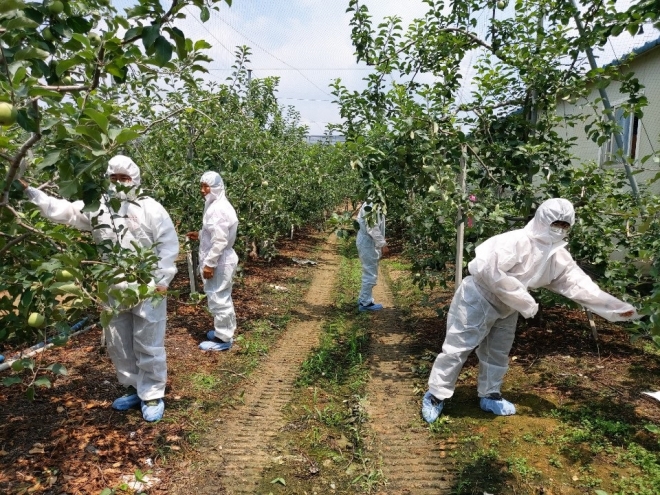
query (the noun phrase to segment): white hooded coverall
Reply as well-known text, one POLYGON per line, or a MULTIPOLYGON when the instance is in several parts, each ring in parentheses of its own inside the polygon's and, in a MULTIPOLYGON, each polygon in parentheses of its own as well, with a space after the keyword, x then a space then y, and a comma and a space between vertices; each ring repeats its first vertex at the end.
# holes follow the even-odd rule
POLYGON ((534 217, 525 228, 504 233, 490 238, 476 248, 476 257, 467 265, 471 275, 465 278, 453 297, 448 314, 446 336, 441 352, 435 360, 429 379, 429 390, 438 400, 453 396, 456 381, 468 356, 475 348, 479 361, 478 392, 479 398, 500 393, 503 378, 508 368, 508 357, 513 343, 518 313, 529 319, 538 312, 538 305, 529 293, 527 289, 545 288, 571 299, 612 322, 639 318, 635 311, 631 317, 622 317, 622 313, 635 310, 633 306, 620 300, 601 290, 578 266, 564 247, 563 234, 554 234, 549 227, 556 220, 574 224, 574 212, 572 204, 564 199, 549 199, 540 205, 534 217))
MULTIPOLYGON (((98 243, 108 240, 114 243, 119 242, 123 248, 134 250, 131 241, 148 248, 152 247, 159 260, 158 264, 153 273, 152 285, 168 287, 176 272, 175 261, 178 255, 179 246, 175 228, 168 214, 161 204, 149 197, 138 197, 134 190, 128 193, 128 201, 122 201, 119 211, 113 212, 109 204, 102 200, 99 210, 92 212, 83 212, 84 203, 80 201, 72 202, 52 197, 37 189, 29 187, 26 191, 29 199, 38 206, 43 216, 54 222, 68 225, 83 231, 92 231, 93 239, 98 243), (95 225, 108 227, 93 228, 92 220, 96 216, 95 225), (111 227, 113 220, 117 229, 111 227)), ((164 397, 167 377, 166 353, 164 344, 166 325, 166 299, 155 302, 147 300, 114 316, 104 330, 109 354, 116 368, 118 380, 122 385, 135 387, 141 400, 147 401, 164 397)), ((107 174, 125 174, 131 177, 133 187, 140 185, 140 170, 129 157, 118 155, 109 160, 107 174)))
POLYGON ((202 225, 202 229, 199 233, 199 266, 201 274, 205 266, 215 268, 213 277, 209 279, 204 279, 204 290, 207 297, 209 310, 214 316, 214 336, 224 342, 231 342, 236 328, 236 318, 232 298, 233 277, 238 265, 238 257, 233 248, 237 234, 238 220, 235 210, 226 197, 223 180, 217 172, 205 172, 202 176, 200 182, 209 185, 211 190, 205 198, 205 204, 202 225))
POLYGON ((373 226, 369 226, 366 217, 368 213, 367 209, 372 207, 372 203, 364 203, 360 209, 358 215, 357 220, 359 224, 359 230, 357 234, 356 243, 358 254, 362 268, 361 289, 358 298, 358 303, 364 307, 374 302, 372 294, 373 288, 377 283, 379 261, 382 254, 382 248, 386 245, 385 236, 385 219, 383 214, 379 212, 375 216, 375 222, 373 226))

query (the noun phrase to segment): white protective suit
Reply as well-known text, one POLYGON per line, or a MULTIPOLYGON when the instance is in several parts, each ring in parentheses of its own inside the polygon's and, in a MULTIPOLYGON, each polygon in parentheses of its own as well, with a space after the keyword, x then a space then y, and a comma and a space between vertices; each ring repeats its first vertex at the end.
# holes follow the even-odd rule
POLYGON ((233 248, 236 239, 238 224, 238 220, 235 210, 226 197, 223 180, 217 172, 205 172, 202 176, 200 182, 208 185, 211 189, 210 193, 205 197, 205 204, 203 216, 202 229, 199 233, 200 246, 199 251, 199 266, 201 274, 205 266, 215 269, 213 278, 204 279, 204 290, 207 297, 209 310, 214 315, 214 336, 224 342, 231 342, 236 328, 236 318, 231 294, 234 275, 238 265, 238 257, 233 248))
MULTIPOLYGON (((108 240, 121 243, 124 248, 132 249, 131 240, 147 248, 152 247, 160 260, 153 274, 153 285, 167 287, 176 273, 175 261, 178 255, 179 246, 176 231, 168 214, 161 204, 149 197, 138 197, 134 190, 127 195, 135 204, 123 200, 119 211, 113 213, 108 203, 103 200, 97 212, 83 212, 84 203, 80 201, 72 202, 51 197, 36 188, 28 188, 26 192, 30 200, 39 207, 43 216, 54 222, 68 225, 83 231, 92 231, 93 238, 98 243, 108 240), (111 213, 118 215, 115 219, 116 231, 109 227, 93 228, 92 219, 96 217, 95 225, 112 225, 111 213)), ((105 330, 108 352, 115 366, 119 383, 136 388, 140 399, 147 401, 164 397, 167 375, 166 355, 164 344, 166 325, 166 299, 157 302, 145 301, 114 316, 105 330)), ((129 157, 118 155, 109 160, 107 174, 125 174, 130 176, 135 187, 140 185, 140 170, 129 157)))
POLYGON ((364 307, 374 302, 372 294, 373 288, 377 283, 379 261, 382 254, 382 248, 386 246, 385 233, 385 216, 380 212, 375 215, 375 221, 373 226, 369 226, 365 217, 368 213, 367 209, 372 207, 372 203, 364 203, 360 209, 358 215, 357 220, 359 224, 359 230, 357 234, 356 242, 358 253, 362 268, 361 289, 358 298, 358 303, 364 307))
POLYGON ((525 228, 504 233, 490 238, 476 248, 476 257, 467 265, 471 275, 465 278, 453 297, 448 314, 446 337, 440 354, 436 358, 429 379, 429 391, 440 400, 453 396, 456 381, 469 354, 475 349, 480 362, 478 382, 478 397, 500 393, 503 378, 508 368, 508 357, 514 338, 518 313, 529 319, 538 312, 538 305, 529 293, 527 289, 546 288, 571 299, 610 321, 623 321, 639 318, 635 311, 631 317, 622 317, 622 313, 635 310, 633 306, 618 299, 601 290, 577 265, 565 247, 562 234, 555 234, 550 227, 555 220, 574 224, 574 212, 572 204, 564 199, 549 199, 540 205, 534 217, 525 228))

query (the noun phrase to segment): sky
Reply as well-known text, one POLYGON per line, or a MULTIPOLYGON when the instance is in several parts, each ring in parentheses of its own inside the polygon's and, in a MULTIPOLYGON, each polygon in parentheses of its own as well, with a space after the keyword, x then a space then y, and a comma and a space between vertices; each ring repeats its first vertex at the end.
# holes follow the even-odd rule
MULTIPOLYGON (((252 76, 257 78, 276 76, 280 78, 278 97, 281 105, 291 105, 300 112, 302 123, 309 127, 309 134, 316 135, 323 134, 328 123, 340 122, 339 110, 330 91, 329 84, 338 77, 349 90, 362 90, 366 85, 362 79, 372 70, 363 63, 356 63, 350 36, 351 28, 349 23, 353 13, 345 13, 349 0, 233 0, 231 8, 222 1, 219 11, 211 11, 211 18, 203 24, 199 18, 199 8, 186 7, 187 18, 176 23, 193 40, 204 39, 213 46, 208 53, 213 60, 208 66, 209 74, 204 78, 222 82, 230 75, 237 45, 249 45, 252 51, 251 62, 252 76)), ((429 6, 420 0, 361 0, 369 9, 375 27, 386 16, 397 15, 403 19, 404 30, 413 19, 423 16, 429 6)), ((634 48, 658 37, 658 32, 645 26, 645 34, 633 38, 626 32, 608 46, 605 52, 599 54, 599 63, 606 63, 629 52, 634 48)), ((480 52, 472 51, 463 61, 461 68, 466 86, 458 97, 468 102, 474 64, 480 52)), ((480 16, 476 31, 483 36, 488 15, 480 16)), ((114 7, 121 8, 132 1, 128 0, 113 0, 114 7)), ((624 9, 632 0, 618 0, 617 9, 624 9)), ((513 1, 501 14, 512 8, 513 1)))

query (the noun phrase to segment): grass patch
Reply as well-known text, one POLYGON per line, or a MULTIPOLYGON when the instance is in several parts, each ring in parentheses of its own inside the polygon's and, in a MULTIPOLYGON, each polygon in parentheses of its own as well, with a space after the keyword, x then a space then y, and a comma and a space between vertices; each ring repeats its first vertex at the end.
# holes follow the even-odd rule
POLYGON ((258 493, 285 493, 289 489, 293 493, 368 493, 382 482, 382 475, 367 456, 363 439, 363 423, 367 422, 363 402, 368 373, 365 358, 369 343, 369 318, 357 312, 356 301, 360 285, 361 269, 353 238, 339 243, 340 263, 333 307, 327 314, 318 346, 312 350, 301 366, 293 401, 286 406, 285 411, 288 423, 281 441, 287 445, 282 450, 302 457, 304 469, 294 463, 285 463, 270 469, 258 493), (288 486, 274 489, 271 480, 285 479, 288 486), (322 478, 307 480, 317 468, 323 470, 322 478))

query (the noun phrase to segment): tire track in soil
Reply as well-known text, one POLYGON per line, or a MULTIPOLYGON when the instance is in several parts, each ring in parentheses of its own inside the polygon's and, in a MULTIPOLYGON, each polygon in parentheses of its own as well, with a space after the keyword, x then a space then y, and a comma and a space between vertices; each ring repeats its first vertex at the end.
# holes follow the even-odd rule
POLYGON ((371 439, 370 449, 380 457, 382 471, 388 485, 379 493, 390 495, 437 495, 450 493, 455 480, 455 472, 447 457, 452 448, 451 442, 440 443, 431 437, 420 415, 421 396, 413 394, 413 383, 417 380, 410 369, 413 346, 410 333, 401 321, 401 314, 394 306, 392 293, 381 271, 374 293, 375 300, 383 304, 384 309, 372 315, 372 338, 370 348, 370 378, 367 388, 367 401, 365 406, 370 419, 371 439))
POLYGON ((333 301, 332 296, 339 267, 336 238, 331 236, 321 251, 318 264, 309 289, 298 311, 298 321, 290 323, 276 345, 271 348, 267 357, 250 377, 250 384, 246 383, 243 403, 232 410, 222 411, 216 423, 218 433, 207 435, 202 441, 199 450, 205 461, 198 471, 183 483, 179 482, 173 494, 188 495, 192 493, 199 495, 224 493, 233 494, 254 494, 256 485, 261 479, 263 469, 269 465, 272 456, 269 444, 285 423, 281 409, 292 400, 294 384, 301 364, 314 346, 318 345, 321 326, 325 318, 325 313, 333 301))

